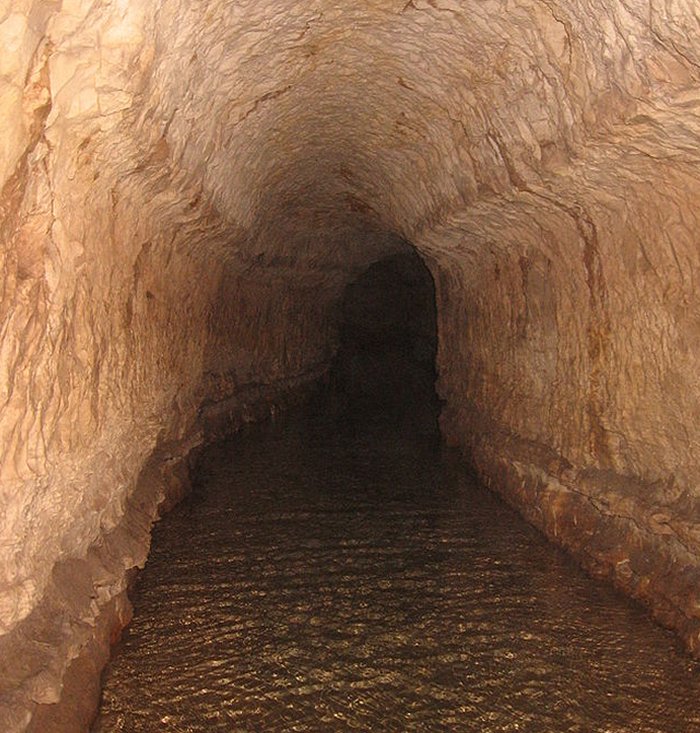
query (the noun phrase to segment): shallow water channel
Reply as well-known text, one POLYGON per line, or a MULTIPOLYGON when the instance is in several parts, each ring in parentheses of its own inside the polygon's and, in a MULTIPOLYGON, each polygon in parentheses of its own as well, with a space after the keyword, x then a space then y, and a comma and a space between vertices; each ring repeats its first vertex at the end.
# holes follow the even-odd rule
POLYGON ((457 461, 432 440, 379 423, 362 426, 298 415, 275 424, 254 427, 206 451, 194 493, 156 526, 150 558, 134 589, 135 616, 106 672, 103 702, 94 732, 211 731, 422 731, 635 733, 700 731, 700 666, 683 653, 673 636, 653 624, 644 611, 604 584, 590 579, 498 499, 474 482, 457 461))

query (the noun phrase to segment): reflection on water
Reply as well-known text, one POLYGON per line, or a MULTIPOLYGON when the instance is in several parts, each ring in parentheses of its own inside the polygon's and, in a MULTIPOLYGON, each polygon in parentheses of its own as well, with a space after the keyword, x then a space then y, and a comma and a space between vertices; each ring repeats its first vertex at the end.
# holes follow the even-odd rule
POLYGON ((259 427, 207 452, 195 494, 157 525, 151 556, 134 592, 136 615, 107 672, 104 699, 95 732, 210 731, 422 731, 635 733, 700 731, 700 667, 682 654, 672 636, 650 623, 644 612, 604 585, 591 580, 492 495, 475 484, 450 460, 419 438, 375 426, 363 432, 297 416, 282 425, 259 427))

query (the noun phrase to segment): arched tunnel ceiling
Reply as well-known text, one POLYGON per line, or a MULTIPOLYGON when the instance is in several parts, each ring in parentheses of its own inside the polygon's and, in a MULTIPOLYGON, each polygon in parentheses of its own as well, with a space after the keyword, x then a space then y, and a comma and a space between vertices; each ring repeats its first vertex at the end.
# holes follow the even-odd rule
MULTIPOLYGON (((499 240, 503 207, 534 206, 565 218, 607 186, 613 195, 627 182, 649 177, 647 156, 672 160, 675 171, 696 163, 694 115, 699 58, 693 39, 698 27, 691 0, 667 2, 516 0, 421 0, 353 3, 301 2, 177 2, 63 3, 59 14, 55 4, 25 0, 0 7, 4 45, 12 51, 4 63, 4 100, 22 124, 5 137, 0 178, 6 181, 45 111, 47 84, 50 96, 45 138, 57 155, 71 148, 91 153, 123 183, 134 170, 156 179, 165 169, 170 188, 186 188, 194 205, 223 220, 206 231, 208 252, 216 237, 245 260, 307 263, 312 270, 357 269, 396 247, 396 235, 413 240, 456 217, 466 238, 499 240), (473 212, 474 222, 464 222, 464 211, 473 212)), ((143 195, 152 200, 166 183, 145 182, 143 195)), ((171 216, 168 201, 153 203, 153 215, 171 216)), ((71 171, 53 174, 72 180, 71 171)))
POLYGON ((276 13, 263 6, 243 3, 222 8, 211 4, 210 13, 166 5, 159 20, 165 51, 152 77, 159 94, 158 113, 169 125, 175 159, 187 170, 197 171, 222 210, 248 227, 260 218, 261 202, 265 219, 276 202, 287 203, 301 214, 332 212, 340 219, 372 211, 390 228, 407 231, 417 223, 417 216, 452 201, 474 200, 484 188, 501 189, 509 182, 499 146, 518 138, 518 149, 510 154, 526 164, 540 155, 538 146, 558 146, 564 154, 575 138, 587 89, 564 86, 574 60, 565 26, 541 3, 510 11, 496 4, 455 5, 390 3, 363 4, 360 9, 324 8, 323 3, 282 4, 276 13), (505 21, 495 22, 494 13, 503 14, 505 21), (176 38, 168 30, 178 27, 176 38))
MULTIPOLYGON (((160 134, 173 165, 201 189, 231 226, 244 231, 253 257, 273 250, 281 261, 306 258, 317 268, 372 259, 387 246, 386 232, 412 238, 423 227, 486 200, 527 190, 552 190, 566 202, 586 195, 585 187, 599 185, 581 173, 591 162, 595 168, 599 145, 613 143, 605 158, 639 151, 641 169, 631 177, 644 176, 645 145, 658 146, 660 128, 691 103, 678 91, 698 73, 688 36, 693 28, 668 24, 674 13, 687 20, 684 3, 666 3, 663 8, 640 3, 514 1, 460 2, 418 1, 352 3, 162 2, 153 13, 153 49, 140 49, 140 59, 152 55, 138 102, 141 116, 136 126, 152 144, 160 134)), ((679 123, 675 146, 682 142, 683 130, 679 123)))

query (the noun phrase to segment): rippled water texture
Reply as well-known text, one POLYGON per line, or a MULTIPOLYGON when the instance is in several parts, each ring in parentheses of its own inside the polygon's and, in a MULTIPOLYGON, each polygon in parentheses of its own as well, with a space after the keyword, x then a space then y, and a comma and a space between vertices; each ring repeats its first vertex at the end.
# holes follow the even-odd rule
POLYGON ((466 731, 684 733, 700 730, 700 667, 681 652, 673 637, 650 622, 643 611, 603 584, 590 580, 500 501, 472 481, 455 462, 421 440, 391 429, 344 427, 298 417, 277 425, 256 428, 207 452, 196 492, 157 526, 150 560, 135 589, 136 615, 107 672, 103 705, 95 731, 466 731))

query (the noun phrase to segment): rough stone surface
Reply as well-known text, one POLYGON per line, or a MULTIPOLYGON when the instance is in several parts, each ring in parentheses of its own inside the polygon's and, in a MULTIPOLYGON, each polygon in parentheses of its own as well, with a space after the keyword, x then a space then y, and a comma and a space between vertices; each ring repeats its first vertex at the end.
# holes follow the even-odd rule
POLYGON ((440 394, 447 402, 441 423, 448 440, 466 448, 484 479, 588 565, 649 604, 661 621, 678 629, 690 648, 700 652, 700 371, 700 307, 694 273, 699 271, 700 34, 693 0, 372 0, 363 3, 157 0, 3 0, 0 4, 0 551, 0 718, 2 730, 23 730, 69 693, 69 667, 101 634, 100 614, 115 616, 131 568, 144 563, 151 521, 167 491, 159 479, 137 492, 156 457, 167 467, 203 441, 209 425, 246 420, 326 369, 335 345, 334 308, 345 286, 372 262, 396 252, 402 237, 414 243, 434 272, 438 298, 440 394))

